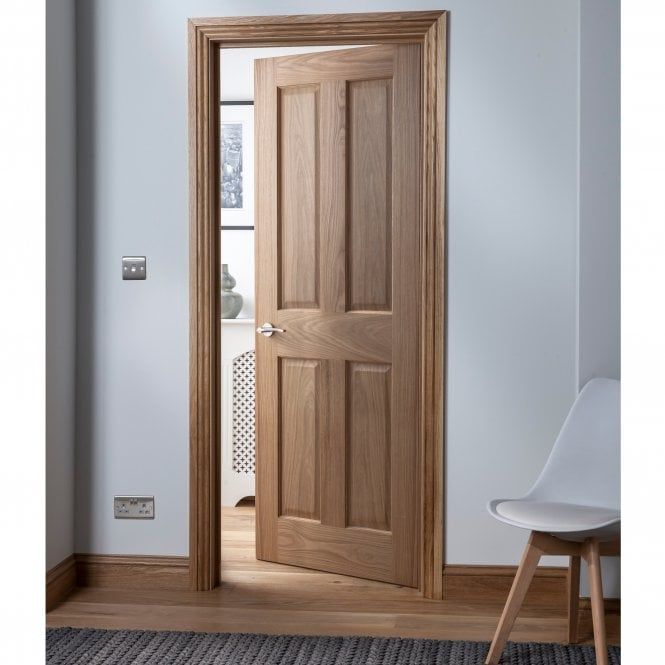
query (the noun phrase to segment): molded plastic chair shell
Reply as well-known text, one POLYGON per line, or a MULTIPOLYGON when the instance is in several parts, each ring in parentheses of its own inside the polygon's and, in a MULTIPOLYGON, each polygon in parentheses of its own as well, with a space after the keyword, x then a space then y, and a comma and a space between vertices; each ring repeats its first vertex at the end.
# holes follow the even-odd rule
POLYGON ((488 510, 497 520, 522 528, 550 533, 567 540, 583 540, 589 537, 611 540, 617 536, 620 524, 620 380, 597 378, 589 381, 578 396, 565 421, 543 470, 530 491, 525 496, 515 499, 496 499, 488 503, 488 510))

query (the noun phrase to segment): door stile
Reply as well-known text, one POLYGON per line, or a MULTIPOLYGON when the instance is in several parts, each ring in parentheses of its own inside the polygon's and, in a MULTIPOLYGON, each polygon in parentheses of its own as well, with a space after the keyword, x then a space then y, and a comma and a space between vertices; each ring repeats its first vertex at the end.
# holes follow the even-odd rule
MULTIPOLYGON (((319 205, 321 230, 320 235, 320 249, 319 282, 321 286, 321 311, 329 313, 345 313, 346 307, 346 82, 342 80, 327 80, 320 83, 320 160, 319 205)), ((328 390, 326 403, 327 433, 323 440, 320 470, 321 506, 321 524, 344 528, 346 523, 346 361, 336 359, 324 360, 328 390)))
MULTIPOLYGON (((255 202, 255 220, 256 238, 255 253, 257 267, 259 257, 267 259, 264 266, 257 270, 256 294, 261 293, 261 298, 256 297, 256 324, 261 325, 265 322, 276 324, 277 315, 278 279, 277 194, 278 190, 277 175, 278 160, 277 149, 277 93, 273 82, 275 77, 273 61, 260 60, 255 62, 255 144, 257 172, 255 202), (259 195, 260 186, 266 195, 259 195), (273 267, 272 271, 265 269, 268 265, 273 267)), ((276 544, 277 540, 276 523, 269 519, 269 511, 263 509, 263 505, 279 505, 278 483, 279 465, 277 431, 271 424, 278 417, 279 397, 273 387, 281 384, 275 346, 267 337, 256 334, 257 368, 259 355, 270 359, 261 365, 262 369, 256 376, 256 399, 265 406, 257 413, 256 428, 256 438, 263 442, 256 450, 256 539, 257 557, 261 559, 274 559, 277 555, 276 544)))
POLYGON ((322 441, 320 469, 321 507, 321 524, 341 528, 346 527, 346 445, 340 445, 340 441, 346 442, 346 361, 331 359, 323 362, 326 368, 324 374, 326 385, 324 393, 325 397, 324 409, 327 419, 327 432, 322 441))
MULTIPOLYGON (((415 44, 395 46, 393 85, 393 111, 392 162, 393 183, 392 258, 392 293, 393 349, 400 350, 393 355, 393 377, 420 376, 419 350, 420 320, 420 274, 412 268, 420 264, 420 238, 413 235, 413 225, 409 223, 414 210, 420 210, 420 123, 410 123, 408 118, 420 117, 419 107, 420 103, 420 76, 414 76, 412 72, 420 70, 420 46, 415 44)), ((419 394, 408 383, 399 380, 393 385, 391 411, 392 426, 395 434, 391 450, 392 488, 391 507, 396 582, 410 586, 419 586, 419 555, 410 545, 420 538, 420 515, 415 519, 403 515, 405 506, 420 505, 419 458, 416 464, 406 457, 414 449, 419 456, 419 446, 408 446, 409 440, 420 440, 420 422, 412 415, 419 413, 419 394)))
POLYGON ((342 80, 321 81, 320 88, 321 123, 320 128, 320 169, 321 177, 319 185, 320 198, 321 248, 320 272, 319 276, 321 288, 321 312, 342 313, 346 311, 346 148, 346 83, 342 80))

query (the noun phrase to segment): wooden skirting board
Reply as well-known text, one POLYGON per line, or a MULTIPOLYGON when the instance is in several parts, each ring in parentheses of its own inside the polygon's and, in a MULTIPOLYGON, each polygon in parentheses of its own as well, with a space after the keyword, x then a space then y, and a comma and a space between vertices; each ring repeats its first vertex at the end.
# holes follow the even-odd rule
MULTIPOLYGON (((444 565, 443 596, 450 600, 483 601, 504 603, 517 570, 517 566, 457 565, 444 565)), ((526 602, 535 605, 566 607, 566 568, 544 567, 538 568, 526 597, 526 602)))
MULTIPOLYGON (((443 598, 452 601, 459 601, 504 603, 507 597, 517 570, 517 566, 459 565, 445 565, 443 575, 443 598)), ((526 596, 525 605, 565 609, 567 605, 567 592, 566 588, 567 568, 542 566, 537 569, 526 596)), ((620 599, 605 599, 606 612, 620 613, 620 599)), ((590 605, 589 597, 580 600, 580 609, 589 609, 590 605)))
POLYGON ((46 612, 67 598, 75 587, 87 587, 129 589, 138 589, 189 590, 189 558, 173 556, 145 556, 131 555, 127 556, 107 555, 72 554, 46 573, 46 612))
MULTIPOLYGON (((129 589, 189 590, 189 558, 176 556, 136 556, 77 554, 65 559, 46 574, 46 607, 48 611, 65 599, 75 587, 87 587, 129 589)), ((446 565, 443 572, 443 596, 446 601, 503 603, 507 597, 517 566, 446 565)), ((534 606, 558 608, 566 608, 566 568, 550 567, 539 567, 528 592, 525 603, 534 606)), ((620 599, 605 599, 606 613, 620 613, 620 599)), ((589 598, 581 598, 580 609, 590 609, 589 598)))
POLYGON ((70 555, 46 573, 46 611, 48 612, 60 602, 66 599, 69 594, 76 587, 76 561, 74 555, 70 555))
POLYGON ((142 589, 189 590, 189 558, 176 556, 131 556, 76 554, 76 584, 81 587, 124 588, 142 589))

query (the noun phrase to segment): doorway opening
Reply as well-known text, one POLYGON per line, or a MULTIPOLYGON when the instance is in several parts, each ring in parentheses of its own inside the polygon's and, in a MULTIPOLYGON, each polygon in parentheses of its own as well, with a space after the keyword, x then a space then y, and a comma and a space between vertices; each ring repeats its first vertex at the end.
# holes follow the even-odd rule
POLYGON ((415 586, 427 597, 441 597, 443 536, 443 283, 446 23, 444 11, 403 13, 192 20, 190 24, 190 76, 192 196, 190 568, 193 589, 214 588, 224 574, 226 551, 247 558, 254 509, 248 501, 236 508, 232 496, 251 497, 251 387, 255 327, 270 324, 280 342, 257 336, 259 364, 272 353, 276 372, 259 372, 259 427, 263 474, 257 490, 259 513, 258 558, 415 586), (246 150, 255 102, 247 92, 224 94, 233 77, 224 67, 258 49, 266 70, 282 72, 263 88, 264 104, 275 89, 280 105, 257 122, 258 161, 270 157, 271 139, 282 171, 258 163, 257 201, 251 201, 251 156, 246 150), (308 208, 319 220, 335 197, 328 189, 338 165, 329 159, 340 137, 342 152, 356 149, 357 157, 342 157, 341 169, 351 187, 342 206, 342 263, 348 274, 341 290, 343 305, 330 304, 333 279, 320 262, 334 261, 335 238, 319 236, 335 226, 308 227, 308 208), (279 274, 257 270, 259 303, 252 302, 251 246, 258 218, 266 230, 266 188, 273 177, 281 183, 274 193, 289 229, 259 237, 260 268, 276 249, 279 274), (253 312, 274 284, 282 314, 272 322, 253 312), (311 200, 297 187, 324 160, 329 171, 313 186, 311 200), (354 102, 326 117, 319 111, 342 90, 354 102), (377 219, 376 206, 387 208, 377 217, 390 220, 387 229, 357 222, 348 229, 348 217, 377 219), (407 274, 396 247, 410 251, 411 293, 398 291, 407 274), (383 148, 376 137, 377 112, 392 132, 383 148), (414 354, 393 364, 392 339, 414 354), (344 126, 322 151, 319 139, 339 121, 344 126), (287 441, 272 459, 264 436, 287 441), (288 121, 276 144, 269 117, 288 121), (303 67, 318 68, 321 86, 302 78, 303 67), (339 336, 349 355, 341 361, 330 340, 339 336), (392 311, 399 302, 410 315, 392 324, 392 311), (272 414, 266 394, 287 395, 272 414), (340 403, 330 386, 342 386, 352 398, 340 403), (286 43, 301 56, 268 53, 286 43), (376 185, 376 163, 387 172, 387 183, 376 185), (415 105, 415 116, 400 116, 392 128, 393 115, 415 105), (342 441, 348 457, 339 461, 333 441, 342 441), (301 51, 330 53, 340 48, 339 56, 303 56, 301 51), (394 171, 406 155, 412 161, 402 173, 394 171), (403 81, 417 82, 407 101, 403 81), (372 473, 385 457, 388 473, 372 473), (319 277, 307 280, 308 259, 319 277), (404 181, 412 183, 401 194, 392 187, 404 181), (246 485, 226 477, 234 470, 246 485), (222 547, 222 522, 230 536, 222 547), (408 562, 394 575, 399 557, 408 562), (308 128, 311 109, 319 120, 308 128), (409 230, 399 220, 416 220, 409 230), (346 503, 332 500, 341 493, 347 496, 346 503), (309 310, 323 310, 318 321, 309 310), (306 145, 308 130, 316 146, 306 145), (349 150, 348 135, 358 142, 349 150), (328 82, 346 81, 340 89, 328 82), (366 325, 353 340, 352 331, 366 325))
MULTIPOLYGON (((220 49, 220 180, 221 314, 221 443, 222 453, 221 476, 222 528, 221 559, 222 583, 225 579, 225 565, 237 575, 239 570, 248 572, 264 569, 278 572, 282 564, 263 566, 257 557, 256 540, 256 358, 255 343, 257 327, 255 293, 256 254, 255 194, 255 167, 261 159, 262 150, 255 151, 255 61, 270 59, 282 63, 291 56, 333 52, 367 45, 319 46, 286 46, 255 48, 220 49)), ((308 497, 296 495, 307 492, 306 484, 315 482, 301 466, 292 497, 296 504, 305 503, 308 497)), ((318 581, 320 585, 338 582, 323 573, 318 581)))

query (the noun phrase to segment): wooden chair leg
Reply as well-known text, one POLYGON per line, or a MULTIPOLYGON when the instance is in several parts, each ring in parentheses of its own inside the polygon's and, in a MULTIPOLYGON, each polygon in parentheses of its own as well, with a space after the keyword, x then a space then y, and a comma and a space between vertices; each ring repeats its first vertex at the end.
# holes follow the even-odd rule
POLYGON ((579 600, 580 574, 580 556, 572 555, 570 558, 567 580, 568 625, 568 635, 567 640, 569 644, 574 644, 578 642, 578 622, 579 600))
POLYGON ((533 544, 534 532, 532 532, 525 549, 498 625, 486 659, 486 665, 497 665, 526 594, 541 557, 542 551, 533 544))
POLYGON ((598 541, 592 538, 584 542, 583 552, 588 568, 591 597, 591 601, 595 648, 597 665, 608 665, 608 654, 606 638, 605 620, 599 547, 598 541))

